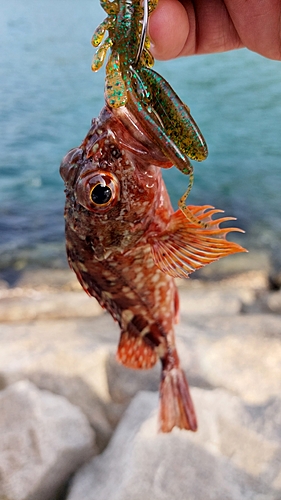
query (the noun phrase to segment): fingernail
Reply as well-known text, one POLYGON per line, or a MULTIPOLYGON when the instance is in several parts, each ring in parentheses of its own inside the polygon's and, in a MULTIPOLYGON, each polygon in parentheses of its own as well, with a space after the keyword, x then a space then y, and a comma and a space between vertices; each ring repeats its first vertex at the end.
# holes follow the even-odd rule
POLYGON ((150 43, 150 48, 153 49, 154 49, 155 45, 155 44, 151 36, 150 31, 150 24, 148 21, 147 35, 149 39, 150 43))

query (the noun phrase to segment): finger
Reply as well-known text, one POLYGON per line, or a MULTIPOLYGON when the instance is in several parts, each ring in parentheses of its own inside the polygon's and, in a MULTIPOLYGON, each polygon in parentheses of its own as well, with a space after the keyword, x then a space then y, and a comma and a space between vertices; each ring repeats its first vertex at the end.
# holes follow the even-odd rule
POLYGON ((272 59, 281 60, 281 4, 280 0, 250 0, 224 0, 237 32, 244 46, 255 52, 272 59))
POLYGON ((149 34, 153 42, 152 52, 155 58, 160 59, 168 59, 180 56, 217 52, 231 50, 242 46, 232 21, 229 15, 223 0, 192 0, 182 0, 183 3, 177 0, 159 0, 156 10, 153 12, 149 21, 149 34))
POLYGON ((177 0, 159 0, 159 4, 151 16, 149 27, 149 32, 154 43, 152 50, 153 55, 159 59, 168 59, 181 56, 212 53, 246 47, 264 56, 272 59, 281 60, 281 4, 280 0, 226 0, 181 0, 182 4, 177 0))
POLYGON ((149 19, 148 32, 151 43, 151 51, 156 59, 165 60, 174 58, 179 56, 185 46, 186 40, 189 34, 189 28, 190 26, 187 12, 184 6, 177 0, 160 0, 156 10, 151 15, 149 19))

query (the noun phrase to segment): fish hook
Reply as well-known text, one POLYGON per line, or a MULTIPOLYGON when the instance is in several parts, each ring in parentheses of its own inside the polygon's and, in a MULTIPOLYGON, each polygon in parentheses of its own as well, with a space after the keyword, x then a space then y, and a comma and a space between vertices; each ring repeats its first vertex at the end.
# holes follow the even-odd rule
POLYGON ((138 49, 135 60, 135 65, 137 65, 139 61, 144 47, 147 30, 148 22, 148 9, 149 11, 148 4, 148 0, 143 0, 143 11, 144 13, 143 18, 142 29, 139 46, 138 49))

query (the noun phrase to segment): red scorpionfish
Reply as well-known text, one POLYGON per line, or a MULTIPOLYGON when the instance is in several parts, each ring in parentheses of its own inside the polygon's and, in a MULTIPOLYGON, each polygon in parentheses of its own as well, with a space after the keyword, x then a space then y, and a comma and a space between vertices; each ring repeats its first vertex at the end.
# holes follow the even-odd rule
POLYGON ((189 212, 194 215, 192 222, 181 210, 173 211, 160 168, 170 168, 172 164, 146 135, 143 130, 136 128, 134 120, 131 121, 131 129, 107 105, 92 123, 91 128, 80 147, 72 149, 64 158, 59 171, 65 183, 66 202, 65 213, 67 255, 70 266, 75 272, 81 285, 89 295, 95 297, 120 325, 121 334, 117 352, 117 360, 127 367, 135 369, 150 369, 160 358, 161 366, 159 427, 162 432, 170 432, 174 427, 197 430, 196 417, 186 378, 181 366, 175 344, 174 325, 178 320, 179 301, 174 277, 187 277, 192 272, 226 255, 245 251, 240 245, 226 240, 227 232, 240 230, 236 228, 221 228, 219 224, 231 218, 212 219, 213 214, 220 211, 208 206, 188 206, 189 212))

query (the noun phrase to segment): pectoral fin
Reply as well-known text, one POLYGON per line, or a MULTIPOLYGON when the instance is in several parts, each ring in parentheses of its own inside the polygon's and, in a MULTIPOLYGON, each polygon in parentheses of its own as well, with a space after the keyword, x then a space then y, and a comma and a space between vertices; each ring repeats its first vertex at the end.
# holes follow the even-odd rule
POLYGON ((244 248, 238 244, 226 240, 227 233, 234 231, 243 232, 240 228, 221 228, 220 224, 227 221, 236 219, 229 217, 224 217, 212 220, 213 215, 221 211, 209 206, 188 206, 189 211, 199 223, 190 220, 181 210, 177 210, 173 215, 168 225, 167 230, 159 235, 151 237, 149 241, 154 259, 157 266, 164 272, 174 277, 187 278, 190 273, 225 256, 239 252, 247 252, 244 248))

